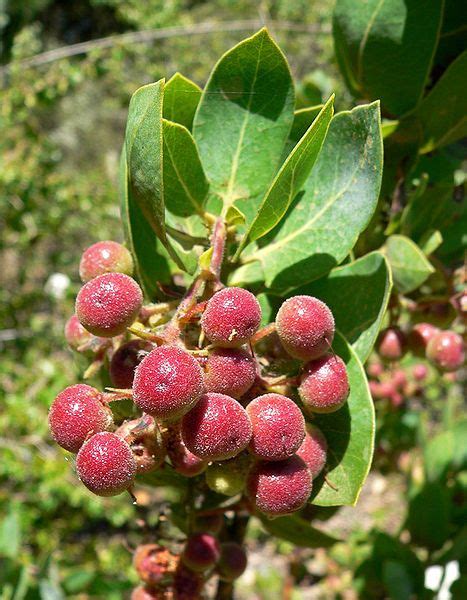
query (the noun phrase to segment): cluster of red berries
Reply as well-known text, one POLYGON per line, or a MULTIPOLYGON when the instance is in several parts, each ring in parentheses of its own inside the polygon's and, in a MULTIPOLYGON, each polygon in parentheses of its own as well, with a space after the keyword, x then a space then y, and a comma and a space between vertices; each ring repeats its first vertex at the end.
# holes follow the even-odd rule
POLYGON ((369 377, 369 383, 371 394, 374 399, 381 399, 388 400, 391 405, 395 408, 399 408, 403 404, 405 399, 423 395, 424 390, 429 374, 429 370, 426 364, 418 363, 410 367, 403 367, 394 368, 391 364, 389 367, 378 361, 374 361, 369 363, 366 370, 369 377))
POLYGON ((331 413, 342 407, 350 393, 345 363, 330 350, 334 335, 334 318, 326 304, 311 296, 294 296, 280 306, 274 326, 264 328, 277 337, 288 356, 297 359, 298 376, 289 380, 295 385, 274 390, 275 382, 261 371, 261 362, 252 347, 260 337, 261 308, 255 296, 244 288, 216 286, 201 302, 194 298, 192 309, 183 315, 167 302, 163 306, 168 312, 164 325, 152 328, 152 336, 146 330, 148 307, 142 307, 143 295, 139 286, 131 277, 133 265, 128 250, 114 242, 102 242, 87 249, 81 258, 80 271, 84 284, 77 296, 76 313, 67 324, 65 332, 69 345, 81 351, 98 348, 105 354, 112 383, 116 388, 104 393, 86 384, 73 385, 61 392, 52 404, 49 420, 52 435, 63 448, 76 454, 77 475, 88 489, 101 496, 115 495, 130 489, 137 474, 164 467, 167 459, 176 471, 189 478, 205 471, 206 485, 229 496, 245 492, 250 507, 272 517, 290 513, 303 507, 311 493, 312 479, 320 473, 326 461, 326 439, 317 427, 305 422, 304 414, 310 417, 315 413, 331 413), (132 398, 137 412, 132 419, 120 423, 114 419, 108 402, 123 397, 132 398), (127 339, 129 326, 133 334, 145 330, 145 339, 127 339))

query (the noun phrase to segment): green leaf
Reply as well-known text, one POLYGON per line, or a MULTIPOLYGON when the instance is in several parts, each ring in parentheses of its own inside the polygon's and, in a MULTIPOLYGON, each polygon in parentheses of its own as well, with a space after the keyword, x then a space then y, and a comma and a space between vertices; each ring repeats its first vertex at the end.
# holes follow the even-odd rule
POLYGON ((157 82, 141 87, 133 95, 130 102, 125 139, 128 170, 129 192, 135 201, 171 257, 181 269, 185 270, 185 265, 172 246, 166 235, 165 224, 165 214, 163 180, 163 153, 162 108, 164 85, 164 79, 157 82))
POLYGON ((383 320, 392 287, 390 269, 383 254, 379 252, 373 252, 353 262, 346 264, 331 271, 327 277, 296 289, 293 294, 308 294, 319 298, 328 304, 332 311, 336 322, 336 327, 352 346, 362 363, 366 362, 374 344, 383 320))
POLYGON ((443 238, 439 230, 429 229, 422 236, 419 241, 419 244, 422 251, 427 256, 432 254, 439 248, 443 241, 443 238))
POLYGON ((158 239, 154 231, 142 213, 138 205, 133 199, 128 186, 128 179, 125 146, 121 155, 119 177, 119 186, 121 215, 127 244, 133 256, 135 264, 137 277, 147 298, 151 300, 161 296, 156 282, 168 284, 171 280, 170 262, 167 253, 158 239))
POLYGON ((296 515, 290 515, 276 518, 271 520, 265 517, 260 517, 263 528, 270 534, 281 539, 286 540, 297 546, 312 548, 324 548, 329 547, 340 541, 313 527, 304 519, 296 515))
POLYGON ((383 569, 382 573, 383 577, 383 582, 391 600, 411 600, 413 597, 413 590, 411 577, 407 566, 401 562, 393 560, 383 562, 383 569))
POLYGON ((236 282, 246 284, 258 280, 258 260, 267 286, 277 290, 285 290, 297 287, 297 282, 307 283, 324 275, 345 258, 370 220, 377 204, 382 172, 382 143, 378 102, 337 114, 332 120, 321 151, 301 194, 297 196, 285 217, 279 225, 260 241, 262 247, 248 259, 256 261, 245 265, 234 276, 236 282))
POLYGON ((187 217, 195 214, 202 215, 209 187, 200 162, 196 146, 192 137, 187 128, 177 123, 170 122, 164 119, 163 124, 163 179, 165 206, 168 211, 179 217, 187 217))
POLYGON ((459 471, 467 466, 467 449, 465 443, 467 436, 467 418, 455 424, 452 428, 437 435, 429 441, 424 451, 424 462, 426 474, 429 481, 434 481, 441 480, 446 474, 449 469, 459 471))
POLYGON ((196 113, 194 123, 194 136, 206 174, 214 190, 224 201, 226 207, 241 200, 239 207, 251 222, 258 204, 258 199, 266 190, 276 170, 293 120, 294 94, 292 78, 285 58, 265 28, 227 52, 218 62, 210 76, 196 113))
POLYGON ((297 193, 301 190, 315 163, 325 139, 334 110, 333 105, 335 96, 331 96, 309 128, 290 154, 280 169, 261 203, 257 213, 239 247, 237 257, 245 245, 263 236, 276 226, 283 217, 297 193))
POLYGON ((336 57, 349 89, 356 95, 370 100, 380 98, 382 106, 392 115, 401 115, 414 108, 422 96, 430 71, 434 53, 437 45, 443 14, 443 0, 431 0, 425 3, 418 0, 368 0, 364 2, 356 2, 352 0, 337 0, 333 17, 333 31, 336 57))
POLYGON ((339 411, 325 415, 318 415, 312 421, 322 430, 328 443, 328 458, 326 468, 326 478, 333 486, 329 485, 321 474, 315 481, 310 503, 322 506, 355 505, 361 489, 368 474, 373 454, 375 421, 373 403, 363 367, 354 351, 337 331, 333 344, 333 350, 343 359, 346 364, 350 388, 350 394, 347 402, 339 411))
POLYGON ((413 241, 406 237, 401 235, 391 235, 382 250, 385 252, 391 267, 394 283, 401 293, 409 293, 415 290, 422 285, 434 270, 434 269, 421 250, 413 241))
POLYGON ((467 136, 467 103, 465 91, 465 75, 467 71, 467 49, 451 64, 440 79, 422 102, 415 112, 415 116, 419 118, 422 124, 424 141, 420 152, 426 153, 451 143, 467 136))
POLYGON ((165 84, 163 104, 163 117, 168 120, 182 125, 191 131, 195 113, 201 97, 202 91, 196 84, 178 72, 165 84))
POLYGON ((449 492, 444 484, 434 482, 426 484, 410 501, 406 525, 410 532, 412 541, 419 545, 432 549, 438 549, 447 541, 449 534, 450 505, 449 492))

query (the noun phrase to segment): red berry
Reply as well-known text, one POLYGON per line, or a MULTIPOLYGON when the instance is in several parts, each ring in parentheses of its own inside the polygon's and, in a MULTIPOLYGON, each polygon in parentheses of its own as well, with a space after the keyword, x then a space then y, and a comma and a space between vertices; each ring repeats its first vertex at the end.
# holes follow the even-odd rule
POLYGON ((335 326, 333 315, 329 308, 325 303, 314 297, 303 295, 299 295, 290 298, 283 303, 276 316, 276 327, 279 337, 287 352, 296 359, 308 360, 317 358, 328 350, 334 338, 335 326))
POLYGON ((395 361, 400 359, 406 353, 406 336, 398 327, 389 327, 380 332, 377 344, 378 348, 378 352, 381 357, 382 358, 389 361, 395 361))
POLYGON ((238 544, 234 542, 225 542, 221 544, 221 552, 219 562, 216 569, 221 579, 228 581, 232 581, 240 577, 245 571, 247 564, 247 557, 244 549, 238 544))
POLYGON ((85 250, 81 258, 79 268, 80 277, 83 282, 87 282, 96 277, 105 273, 116 272, 132 276, 134 268, 132 257, 130 253, 125 247, 118 243, 113 241, 102 241, 94 244, 85 250))
POLYGON ((226 395, 215 393, 206 393, 191 411, 182 418, 182 437, 188 449, 200 458, 219 461, 234 457, 247 447, 252 435, 252 426, 245 409, 234 399, 226 395))
POLYGON ((342 407, 346 400, 349 394, 349 385, 345 363, 336 355, 328 354, 318 359, 310 362, 305 365, 304 371, 298 391, 305 408, 309 411, 317 413, 330 413, 335 411, 342 407))
POLYGON ((136 369, 133 384, 133 399, 135 403, 141 410, 158 418, 166 420, 173 420, 180 417, 190 410, 203 394, 204 388, 202 370, 194 357, 184 350, 176 346, 162 346, 156 348, 145 357, 136 369))
POLYGON ((150 351, 154 349, 154 345, 147 341, 136 339, 123 344, 116 350, 112 356, 109 367, 109 372, 112 385, 116 388, 128 389, 132 387, 136 367, 150 351))
MULTIPOLYGON (((204 583, 203 577, 201 573, 197 573, 187 567, 180 561, 174 577, 173 587, 174 593, 174 598, 177 600, 201 600, 201 594, 204 583)), ((164 597, 164 600, 168 600, 173 597, 171 595, 164 597)))
POLYGON ((426 353, 428 359, 439 368, 444 371, 455 371, 463 365, 465 357, 463 341, 460 335, 452 331, 441 331, 432 337, 427 346, 426 353))
POLYGON ((297 452, 298 456, 303 459, 310 471, 314 480, 321 472, 326 462, 327 454, 327 442, 325 437, 319 428, 314 425, 307 423, 306 428, 306 435, 304 440, 297 452))
POLYGON ((207 392, 215 392, 227 394, 235 398, 239 398, 249 390, 253 384, 255 380, 257 372, 255 360, 249 353, 241 349, 218 348, 211 352, 206 362, 204 379, 207 392))
POLYGON ((178 558, 165 548, 156 544, 145 544, 138 546, 133 556, 133 565, 141 580, 147 584, 152 586, 156 586, 175 573, 178 563, 178 558))
POLYGON ((408 341, 411 351, 417 356, 424 357, 425 355, 427 345, 431 338, 439 332, 439 328, 429 323, 418 323, 413 326, 409 334, 408 341))
POLYGON ((190 452, 185 445, 181 437, 180 424, 179 423, 169 426, 168 432, 167 452, 175 471, 187 477, 195 477, 207 469, 208 462, 190 452))
POLYGON ((217 562, 220 556, 220 547, 218 542, 215 537, 210 534, 204 533, 197 533, 189 537, 182 554, 182 560, 185 565, 194 571, 199 572, 212 568, 217 562))
POLYGON ((76 466, 79 478, 88 489, 99 496, 112 496, 123 492, 131 486, 135 477, 137 468, 130 445, 114 433, 103 432, 95 434, 83 444, 77 455, 76 466))
POLYGON ((201 319, 201 326, 206 336, 213 344, 223 347, 237 347, 247 342, 258 329, 261 321, 261 308, 255 296, 250 292, 244 289, 236 287, 227 287, 216 293, 208 302, 205 310, 201 319))
POLYGON ((383 365, 379 362, 374 362, 370 364, 369 364, 367 368, 368 375, 372 377, 376 378, 380 377, 383 373, 384 369, 383 365))
POLYGON ((134 322, 142 306, 143 296, 139 285, 129 276, 118 273, 108 273, 94 278, 83 286, 79 292, 76 301, 76 313, 82 325, 93 334, 105 337, 111 337, 121 334, 134 322))
POLYGON ((224 524, 224 516, 218 513, 215 513, 207 515, 197 515, 194 524, 194 528, 196 532, 205 532, 214 534, 218 534, 221 530, 224 524))
POLYGON ((281 460, 293 455, 301 445, 305 437, 305 421, 302 413, 298 406, 287 397, 274 393, 269 393, 256 398, 248 405, 246 410, 252 424, 253 432, 249 447, 250 452, 255 456, 264 460, 281 460))
POLYGON ((49 426, 53 437, 60 446, 75 454, 90 435, 109 429, 112 424, 112 414, 109 408, 104 404, 102 394, 96 389, 86 384, 76 384, 65 389, 56 397, 49 411, 49 426))
POLYGON ((312 478, 311 473, 303 460, 295 455, 285 460, 273 462, 259 461, 251 468, 247 481, 247 493, 257 509, 263 513, 272 517, 290 514, 303 507, 311 494, 312 486, 312 478))
POLYGON ((407 382, 407 378, 405 372, 401 369, 396 369, 392 374, 392 381, 395 387, 399 389, 403 387, 407 382))
POLYGON ((427 377, 428 373, 428 369, 426 365, 420 363, 420 364, 415 364, 412 370, 413 375, 414 379, 418 381, 422 381, 427 377))
POLYGON ((64 332, 66 341, 71 348, 75 350, 92 340, 94 336, 83 327, 79 321, 78 317, 76 315, 72 315, 68 320, 65 325, 64 332))
POLYGON ((158 468, 164 461, 166 454, 166 446, 165 442, 155 420, 149 415, 144 415, 141 418, 127 421, 117 429, 116 434, 123 439, 130 445, 136 464, 138 473, 145 473, 150 472, 158 468))

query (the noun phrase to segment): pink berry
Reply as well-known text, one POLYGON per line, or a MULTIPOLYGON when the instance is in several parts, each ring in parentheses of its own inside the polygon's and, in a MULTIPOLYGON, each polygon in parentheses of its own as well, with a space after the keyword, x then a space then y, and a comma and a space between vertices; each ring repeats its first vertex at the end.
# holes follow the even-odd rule
POLYGON ((325 437, 319 428, 314 425, 307 423, 306 428, 306 433, 304 441, 298 450, 297 454, 305 463, 311 472, 313 480, 319 475, 323 469, 326 462, 327 454, 327 442, 325 437))
POLYGON ((422 381, 426 378, 428 374, 428 370, 427 366, 421 363, 414 365, 412 372, 413 376, 416 381, 422 381))
POLYGON ((187 567, 197 572, 205 571, 213 567, 219 559, 220 555, 220 547, 216 538, 210 534, 204 533, 197 533, 189 537, 182 554, 182 561, 187 567))
POLYGON ((96 277, 105 273, 116 272, 132 276, 134 268, 132 257, 130 253, 125 247, 118 243, 113 241, 102 241, 94 244, 85 250, 81 258, 79 269, 80 277, 83 282, 87 282, 96 277))
POLYGON ((190 412, 183 417, 182 424, 182 437, 187 448, 198 457, 212 461, 219 461, 234 457, 247 447, 252 435, 252 426, 245 409, 235 400, 227 395, 215 393, 206 393, 190 412))
POLYGON ((255 456, 264 460, 282 460, 293 455, 301 445, 305 437, 305 421, 302 413, 298 406, 287 397, 274 393, 269 393, 256 398, 247 406, 246 410, 252 424, 253 432, 249 447, 250 452, 255 456))
POLYGON ((449 331, 441 331, 432 337, 427 346, 426 353, 427 358, 436 366, 443 371, 455 371, 463 365, 465 357, 462 337, 456 333, 448 330, 449 331))
POLYGON ((286 350, 292 357, 303 360, 316 359, 329 349, 334 338, 335 326, 333 315, 329 308, 325 303, 314 297, 302 295, 289 298, 281 306, 276 317, 276 328, 280 339, 286 350))
POLYGON ((109 429, 112 424, 112 414, 109 408, 104 404, 102 394, 96 389, 86 384, 76 384, 65 389, 56 397, 49 411, 49 426, 53 437, 60 446, 71 452, 76 453, 90 435, 109 429))
POLYGON ((383 365, 379 362, 374 362, 370 364, 369 364, 367 368, 368 375, 372 377, 376 378, 380 377, 383 373, 384 369, 383 365))
POLYGON ((236 287, 227 287, 216 293, 208 302, 205 310, 201 319, 201 326, 206 336, 213 344, 223 347, 237 347, 247 342, 258 329, 261 321, 261 308, 255 296, 250 292, 244 289, 236 287))
POLYGON ((207 461, 195 455, 187 449, 181 437, 180 423, 169 426, 168 431, 167 452, 174 470, 186 477, 194 477, 205 471, 208 465, 207 461))
POLYGON ((78 475, 83 484, 91 491, 100 496, 111 496, 119 494, 129 488, 133 483, 137 468, 130 445, 114 433, 102 432, 94 435, 83 444, 77 455, 76 466, 78 475))
POLYGON ((205 372, 204 379, 207 392, 216 392, 226 394, 235 398, 239 398, 249 390, 255 381, 257 372, 255 360, 249 353, 241 349, 217 348, 210 353, 205 366, 205 372))
POLYGON ((140 339, 135 339, 123 344, 116 350, 112 356, 109 367, 109 373, 112 385, 115 388, 127 389, 132 387, 136 367, 150 351, 154 349, 154 344, 140 339))
POLYGON ((347 399, 349 392, 349 385, 345 363, 336 355, 328 354, 318 359, 310 362, 305 365, 300 385, 298 391, 305 408, 309 411, 317 413, 330 413, 336 411, 341 408, 347 399))
POLYGON ((409 334, 408 341, 411 351, 417 356, 424 357, 428 343, 432 338, 435 335, 440 331, 439 328, 429 323, 418 323, 413 326, 409 334))
POLYGON ((161 584, 175 573, 178 563, 178 557, 170 552, 167 548, 152 543, 150 544, 143 544, 137 547, 133 556, 133 565, 140 579, 150 586, 157 586, 161 584))
POLYGON ((245 571, 247 564, 247 557, 244 549, 238 544, 234 542, 225 542, 221 544, 220 558, 216 569, 221 579, 228 581, 233 581, 241 576, 245 571))
POLYGON ((94 278, 83 286, 79 292, 76 301, 76 313, 82 325, 93 334, 105 337, 112 337, 123 333, 135 320, 142 306, 143 296, 139 285, 129 276, 118 273, 108 273, 94 278))
POLYGON ((158 418, 166 420, 173 420, 179 418, 191 409, 202 396, 204 389, 202 370, 194 357, 184 350, 176 346, 162 346, 156 348, 144 358, 136 369, 133 384, 133 399, 135 403, 141 410, 158 418))
POLYGON ((404 370, 400 369, 396 369, 392 374, 392 381, 395 387, 399 389, 403 387, 407 382, 407 378, 405 373, 404 370))
POLYGON ((247 494, 257 509, 263 513, 272 517, 290 514, 302 508, 310 496, 312 488, 312 478, 311 473, 303 460, 295 455, 285 460, 273 462, 259 461, 251 468, 247 481, 247 494))
POLYGON ((66 341, 71 348, 75 350, 92 340, 94 336, 83 327, 79 321, 78 317, 76 315, 72 315, 68 320, 65 325, 64 332, 66 341))
POLYGON ((404 333, 397 327, 389 327, 381 331, 377 343, 378 354, 384 359, 390 361, 395 361, 400 359, 406 353, 406 338, 404 333))

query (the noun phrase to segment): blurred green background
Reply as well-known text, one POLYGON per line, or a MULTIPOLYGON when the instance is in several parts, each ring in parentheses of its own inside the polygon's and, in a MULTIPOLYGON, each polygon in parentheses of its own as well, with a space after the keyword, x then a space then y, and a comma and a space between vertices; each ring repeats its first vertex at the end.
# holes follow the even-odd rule
MULTIPOLYGON (((196 0, 0 0, 1 62, 0 211, 0 326, 0 599, 125 598, 137 580, 130 564, 130 552, 147 534, 142 521, 153 522, 167 496, 156 490, 141 493, 136 509, 126 495, 110 499, 95 498, 79 486, 70 461, 47 435, 47 409, 56 393, 79 378, 83 366, 64 346, 63 325, 73 310, 74 297, 79 287, 78 262, 81 251, 94 241, 108 239, 121 240, 116 183, 118 161, 130 95, 139 86, 180 70, 202 86, 212 65, 223 52, 264 23, 269 25, 290 63, 296 79, 302 82, 298 91, 299 104, 316 105, 335 90, 338 109, 349 107, 352 101, 341 80, 334 60, 331 30, 332 3, 325 0, 264 1, 196 0), (162 40, 136 43, 117 36, 108 48, 92 48, 77 56, 52 60, 43 52, 99 38, 155 28, 188 27, 202 23, 211 23, 212 32, 173 35, 162 40), (239 20, 253 20, 253 25, 233 23, 239 20), (36 64, 26 61, 34 55, 36 64)), ((406 514, 400 503, 406 494, 406 473, 421 457, 400 452, 415 446, 420 430, 421 413, 415 409, 399 420, 390 412, 382 417, 382 434, 391 448, 403 439, 403 446, 391 462, 385 454, 370 477, 358 509, 316 512, 316 517, 327 521, 327 529, 349 541, 325 552, 295 549, 289 543, 272 541, 253 524, 250 543, 251 567, 239 584, 239 599, 360 598, 355 582, 355 570, 374 553, 379 536, 399 532, 406 514)), ((434 414, 423 416, 431 436, 438 429, 431 424, 448 422, 460 411, 460 386, 434 378, 427 395, 434 414)))

